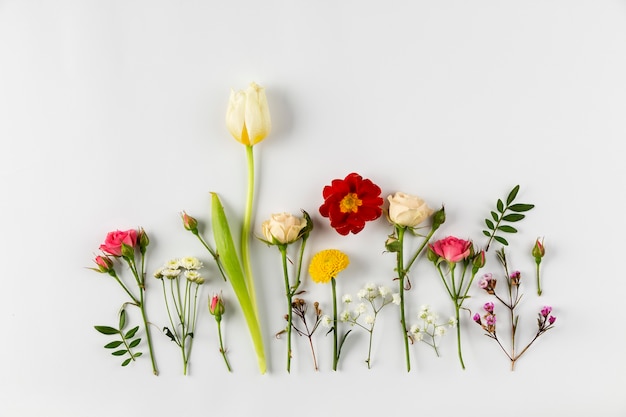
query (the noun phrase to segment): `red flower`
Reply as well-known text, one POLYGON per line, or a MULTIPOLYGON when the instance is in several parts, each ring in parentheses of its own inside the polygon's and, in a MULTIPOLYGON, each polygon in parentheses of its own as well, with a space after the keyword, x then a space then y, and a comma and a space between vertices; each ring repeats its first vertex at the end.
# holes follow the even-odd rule
POLYGON ((364 228, 365 222, 375 220, 381 216, 383 200, 380 196, 382 190, 369 179, 364 179, 356 173, 351 173, 342 180, 338 179, 333 180, 331 185, 324 187, 323 191, 324 203, 319 209, 321 215, 330 219, 330 224, 339 234, 344 235, 351 233, 356 234, 364 228))

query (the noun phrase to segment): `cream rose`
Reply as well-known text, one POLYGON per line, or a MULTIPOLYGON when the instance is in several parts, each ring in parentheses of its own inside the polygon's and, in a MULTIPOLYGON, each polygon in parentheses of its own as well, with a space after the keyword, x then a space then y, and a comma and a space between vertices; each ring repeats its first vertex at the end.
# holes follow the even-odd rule
POLYGON ((434 210, 427 206, 425 202, 418 197, 400 192, 397 192, 393 195, 388 195, 389 207, 389 220, 395 224, 412 228, 415 227, 424 221, 435 212, 434 210))
POLYGON ((301 230, 307 226, 307 220, 304 218, 294 216, 288 213, 279 213, 275 214, 272 214, 270 219, 262 223, 262 231, 264 236, 267 241, 273 244, 288 244, 297 240, 300 236, 301 230))

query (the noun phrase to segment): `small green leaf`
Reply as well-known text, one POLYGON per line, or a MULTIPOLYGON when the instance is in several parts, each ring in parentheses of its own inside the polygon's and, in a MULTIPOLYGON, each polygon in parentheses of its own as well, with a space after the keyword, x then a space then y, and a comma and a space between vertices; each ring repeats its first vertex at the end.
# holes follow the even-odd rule
POLYGON ((132 341, 129 345, 130 348, 133 348, 139 345, 141 340, 142 339, 136 339, 132 341))
POLYGON ((119 328, 120 332, 124 327, 126 322, 126 314, 125 309, 123 309, 120 311, 119 320, 119 328))
POLYGON ((525 204, 519 203, 521 204, 514 204, 510 206, 509 205, 509 210, 516 212, 525 212, 530 210, 534 208, 534 204, 525 204))
POLYGON ((120 341, 114 341, 105 345, 104 348, 111 349, 117 348, 119 346, 124 342, 120 341))
POLYGON ((508 233, 517 233, 518 230, 516 228, 506 225, 502 225, 498 227, 498 230, 508 233))
POLYGON ((501 199, 498 199, 497 204, 497 210, 501 213, 505 212, 504 211, 504 205, 501 199))
POLYGON ((497 222, 499 218, 498 214, 496 212, 492 211, 491 210, 491 215, 493 219, 493 220, 497 222))
POLYGON ((482 231, 485 236, 490 237, 491 235, 492 234, 488 231, 486 230, 484 230, 482 231))
POLYGON ((118 330, 108 326, 94 326, 95 329, 99 332, 103 334, 108 335, 119 334, 119 332, 118 330))
POLYGON ((133 337, 139 329, 139 326, 136 326, 127 332, 124 336, 125 339, 129 339, 133 337))
POLYGON ((513 213, 514 214, 510 214, 503 216, 502 220, 509 222, 516 222, 521 220, 525 218, 525 216, 526 215, 513 213))
POLYGON ((491 220, 487 219, 485 219, 485 222, 487 226, 490 230, 495 230, 495 228, 494 224, 491 220))
POLYGON ((510 192, 507 198, 507 205, 510 205, 516 197, 518 193, 520 186, 518 185, 516 185, 510 192))
POLYGON ((118 356, 122 356, 127 353, 127 350, 119 350, 111 353, 113 354, 111 355, 118 356))
POLYGON ((124 360, 121 365, 122 366, 124 367, 128 365, 132 360, 132 358, 127 358, 129 359, 124 360))
POLYGON ((494 236, 494 239, 500 243, 505 246, 508 246, 508 241, 505 239, 499 236, 494 236))
POLYGON ((136 358, 142 355, 142 352, 135 352, 137 353, 133 354, 133 358, 136 358))

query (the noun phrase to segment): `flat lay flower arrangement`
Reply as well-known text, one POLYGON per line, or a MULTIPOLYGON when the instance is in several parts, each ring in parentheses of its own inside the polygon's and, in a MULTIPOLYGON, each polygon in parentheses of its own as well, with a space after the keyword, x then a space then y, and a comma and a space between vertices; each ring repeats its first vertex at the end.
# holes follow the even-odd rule
POLYGON ((503 351, 513 371, 517 362, 540 337, 555 326, 553 307, 541 303, 541 263, 547 252, 542 237, 522 248, 511 248, 507 237, 518 232, 519 224, 535 206, 518 201, 519 185, 514 186, 490 207, 485 207, 482 235, 474 239, 450 234, 439 236, 446 221, 446 207, 431 208, 417 189, 385 194, 375 181, 353 172, 319 187, 320 206, 296 213, 275 212, 257 228, 253 227, 256 182, 254 148, 268 136, 271 130, 270 112, 264 89, 253 82, 246 91, 232 91, 226 113, 226 125, 230 134, 245 147, 248 174, 244 216, 240 223, 231 222, 218 193, 211 193, 209 230, 200 230, 197 218, 185 212, 180 215, 181 229, 191 233, 206 251, 212 268, 196 257, 165 259, 154 265, 148 261, 149 235, 143 228, 113 231, 107 234, 91 269, 107 276, 121 288, 114 325, 96 325, 94 329, 108 339, 104 347, 126 367, 148 356, 153 374, 158 375, 157 358, 158 344, 174 343, 180 353, 182 374, 188 374, 193 354, 208 354, 191 350, 197 333, 211 330, 196 328, 198 315, 213 315, 218 343, 213 353, 221 355, 227 373, 236 369, 236 359, 228 356, 228 332, 243 330, 228 328, 228 314, 237 309, 243 315, 261 374, 268 372, 264 334, 273 334, 277 343, 270 348, 284 350, 285 370, 291 372, 295 337, 307 338, 313 369, 320 370, 316 348, 326 347, 332 351, 332 361, 325 369, 339 370, 342 358, 348 353, 343 348, 354 332, 364 332, 368 345, 363 347, 364 366, 372 368, 374 361, 373 342, 382 323, 376 324, 381 315, 394 317, 384 324, 400 326, 402 351, 388 353, 403 356, 406 372, 411 371, 411 346, 420 342, 431 347, 437 358, 442 337, 449 332, 455 333, 456 352, 460 369, 466 368, 463 352, 464 332, 477 332, 494 341, 494 351, 503 351), (390 233, 380 238, 381 257, 377 262, 389 264, 389 275, 378 282, 362 282, 357 294, 339 294, 342 272, 350 267, 349 248, 330 247, 314 253, 307 251, 307 241, 316 237, 316 229, 330 227, 342 236, 359 234, 370 222, 386 222, 390 233), (263 271, 253 269, 250 253, 250 239, 259 239, 274 250, 282 271, 284 327, 277 332, 262 328, 258 305, 255 276, 263 276, 263 271), (450 304, 438 306, 421 305, 416 320, 407 316, 413 282, 422 278, 412 273, 418 262, 432 265, 429 271, 440 280, 440 290, 450 299, 450 304), (520 317, 520 303, 536 303, 536 332, 529 340, 520 341, 519 328, 535 323, 520 317), (153 303, 161 302, 167 322, 155 324, 147 315, 145 305, 148 296, 153 303), (510 252, 533 260, 536 268, 530 273, 514 269, 507 256, 510 252), (308 300, 307 287, 329 284, 325 299, 308 300), (211 288, 214 280, 227 281, 233 298, 211 288), (129 309, 138 309, 142 320, 139 324, 130 325, 129 309), (494 300, 476 305, 471 297, 478 294, 490 296, 494 300), (315 225, 311 215, 315 211, 329 222, 315 225), (488 258, 495 258, 499 265, 494 268, 488 258), (234 230, 231 224, 241 224, 240 230, 234 230))

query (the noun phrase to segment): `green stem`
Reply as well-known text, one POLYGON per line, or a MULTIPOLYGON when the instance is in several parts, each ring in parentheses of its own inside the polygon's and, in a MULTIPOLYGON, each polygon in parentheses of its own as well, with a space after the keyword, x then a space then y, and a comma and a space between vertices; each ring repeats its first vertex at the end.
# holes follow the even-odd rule
POLYGON ((460 309, 457 301, 455 299, 455 310, 457 326, 456 325, 457 333, 457 346, 459 359, 463 370, 465 367, 462 355, 461 342, 460 318, 459 309, 460 309))
POLYGON ((287 372, 290 373, 291 356, 292 314, 292 296, 293 292, 290 286, 287 263, 287 245, 278 245, 281 254, 285 288, 285 293, 287 301, 288 316, 287 337, 287 372))
MULTIPOLYGON (((136 268, 134 260, 130 259, 126 259, 127 262, 138 284, 139 288, 139 292, 140 296, 138 305, 140 309, 146 333, 147 342, 148 344, 151 362, 154 375, 158 375, 158 370, 156 364, 153 347, 150 329, 145 308, 145 299, 144 295, 145 289, 145 285, 142 279, 140 279, 139 274, 136 268)), ((142 262, 142 267, 141 276, 145 275, 144 274, 143 267, 143 260, 142 262)))
POLYGON ((242 228, 240 253, 241 253, 246 285, 255 315, 259 316, 254 285, 253 275, 250 261, 249 242, 251 227, 251 221, 253 205, 255 181, 253 145, 246 145, 246 152, 248 172, 248 184, 245 211, 242 228))
POLYGON ((202 244, 208 251, 214 259, 221 275, 225 282, 226 281, 227 281, 226 275, 222 265, 219 259, 217 252, 210 247, 197 231, 191 233, 195 234, 199 240, 202 244))
POLYGON ((218 319, 217 323, 218 333, 220 348, 220 352, 222 355, 225 362, 227 368, 229 372, 232 372, 231 367, 228 360, 226 355, 226 351, 223 346, 223 342, 221 328, 221 323, 218 319))
POLYGON ((539 261, 536 262, 536 272, 537 288, 537 292, 538 296, 542 296, 542 292, 540 280, 540 263, 541 261, 539 257, 539 261))
POLYGON ((404 283, 406 272, 404 268, 403 252, 404 250, 404 236, 405 228, 400 226, 396 226, 398 236, 398 240, 400 244, 400 249, 397 253, 397 268, 399 283, 400 306, 401 322, 406 360, 407 372, 409 372, 411 367, 410 362, 410 357, 408 337, 406 324, 405 313, 404 283))
POLYGON ((338 359, 339 361, 338 342, 338 331, 337 308, 336 283, 334 276, 331 280, 332 291, 333 303, 333 371, 337 371, 338 359))

